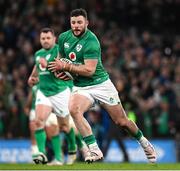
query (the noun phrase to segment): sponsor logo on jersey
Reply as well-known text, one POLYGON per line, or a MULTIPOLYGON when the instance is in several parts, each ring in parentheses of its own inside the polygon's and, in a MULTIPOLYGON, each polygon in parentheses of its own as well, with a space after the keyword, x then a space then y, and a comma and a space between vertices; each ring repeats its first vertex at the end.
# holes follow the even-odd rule
POLYGON ((64 48, 69 48, 69 43, 65 42, 64 44, 64 48))
POLYGON ((69 54, 69 58, 73 61, 77 60, 76 59, 76 54, 74 52, 70 52, 69 54))
POLYGON ((77 44, 76 49, 77 53, 78 52, 82 49, 82 45, 81 44, 77 44))

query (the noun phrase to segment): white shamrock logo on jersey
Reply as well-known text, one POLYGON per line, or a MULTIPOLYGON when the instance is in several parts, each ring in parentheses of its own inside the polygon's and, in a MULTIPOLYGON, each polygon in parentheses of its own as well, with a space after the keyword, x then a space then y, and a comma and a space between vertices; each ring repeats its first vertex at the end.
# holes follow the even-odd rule
POLYGON ((77 53, 78 52, 82 49, 82 45, 81 44, 77 44, 76 49, 77 53))

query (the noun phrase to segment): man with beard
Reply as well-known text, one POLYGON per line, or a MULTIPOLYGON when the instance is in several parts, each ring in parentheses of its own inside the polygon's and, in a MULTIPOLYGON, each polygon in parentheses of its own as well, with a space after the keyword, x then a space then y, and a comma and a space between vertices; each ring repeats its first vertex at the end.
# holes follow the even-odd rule
MULTIPOLYGON (((75 138, 74 129, 69 126, 69 115, 68 104, 71 91, 70 88, 73 85, 71 80, 64 73, 63 75, 65 80, 62 80, 56 77, 54 73, 50 72, 47 68, 49 62, 54 60, 58 55, 58 47, 54 40, 56 40, 54 32, 51 28, 43 28, 40 32, 40 41, 42 48, 35 53, 35 65, 31 74, 28 80, 28 85, 32 86, 39 83, 39 86, 36 94, 35 111, 35 116, 36 114, 35 121, 36 124, 35 129, 35 137, 38 147, 39 153, 33 156, 33 159, 36 164, 42 163, 43 164, 47 163, 46 151, 45 146, 46 141, 45 124, 49 116, 52 112, 56 114, 58 121, 60 130, 66 133, 67 140, 68 144, 68 151, 70 159, 67 160, 70 161, 66 164, 71 164, 75 161, 76 157, 76 145, 75 138)), ((60 146, 59 138, 60 137, 56 136, 56 143, 55 141, 56 146, 60 146)), ((56 163, 57 165, 61 165, 62 163, 61 159, 59 158, 56 163)))
MULTIPOLYGON (((68 63, 57 59, 54 61, 49 63, 48 67, 52 72, 61 71, 67 71, 73 74, 74 79, 74 83, 73 92, 70 99, 69 109, 72 117, 77 128, 83 137, 84 140, 88 146, 91 153, 91 155, 86 157, 84 161, 91 162, 97 161, 103 159, 103 155, 97 144, 95 137, 89 124, 83 115, 92 105, 96 102, 100 103, 107 111, 113 120, 118 126, 123 128, 129 132, 140 144, 144 150, 149 162, 156 162, 156 153, 153 147, 149 141, 144 137, 141 131, 134 122, 128 119, 120 101, 117 90, 109 78, 109 76, 102 64, 101 57, 101 49, 100 44, 97 38, 94 33, 87 28, 88 24, 87 15, 86 11, 83 9, 76 9, 71 12, 70 19, 71 29, 61 34, 60 34, 58 42, 59 46, 59 51, 61 56, 71 61, 73 63, 68 63)), ((61 73, 56 76, 62 78, 61 73)))

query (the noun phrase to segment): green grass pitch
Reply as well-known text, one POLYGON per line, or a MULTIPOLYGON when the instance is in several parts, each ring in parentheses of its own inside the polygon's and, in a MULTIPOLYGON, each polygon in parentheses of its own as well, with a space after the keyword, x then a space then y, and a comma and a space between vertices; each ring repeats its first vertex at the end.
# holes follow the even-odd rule
POLYGON ((68 166, 69 165, 57 166, 38 165, 32 164, 0 164, 0 170, 172 170, 180 170, 180 163, 164 164, 148 164, 142 163, 144 164, 128 163, 94 163, 90 164, 84 163, 75 163, 75 164, 68 166))

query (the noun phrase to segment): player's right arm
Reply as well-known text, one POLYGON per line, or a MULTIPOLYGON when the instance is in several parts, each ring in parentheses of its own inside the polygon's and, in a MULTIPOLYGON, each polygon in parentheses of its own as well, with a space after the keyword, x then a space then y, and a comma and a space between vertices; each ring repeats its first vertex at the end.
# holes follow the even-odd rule
POLYGON ((38 74, 36 65, 35 65, 29 78, 28 79, 28 85, 31 87, 39 82, 38 74))
MULTIPOLYGON (((60 60, 60 59, 64 57, 61 57, 65 55, 64 52, 64 47, 63 49, 64 45, 64 35, 62 34, 60 34, 58 38, 58 50, 56 59, 60 60)), ((68 76, 65 72, 61 71, 57 71, 59 72, 54 72, 55 77, 60 79, 63 80, 68 81, 66 80, 71 80, 72 78, 68 76)))

